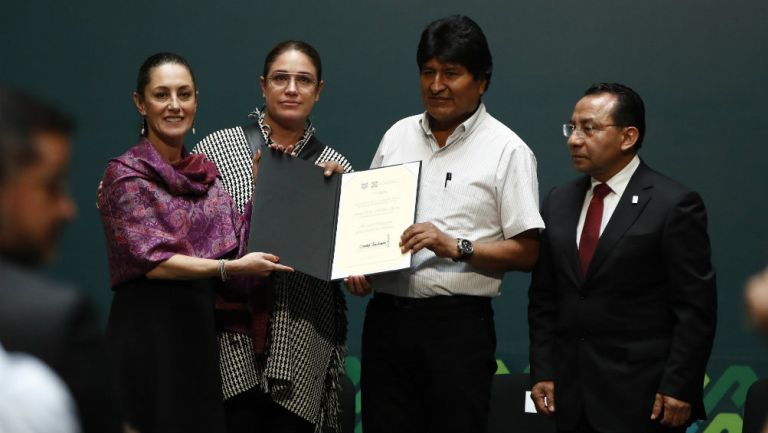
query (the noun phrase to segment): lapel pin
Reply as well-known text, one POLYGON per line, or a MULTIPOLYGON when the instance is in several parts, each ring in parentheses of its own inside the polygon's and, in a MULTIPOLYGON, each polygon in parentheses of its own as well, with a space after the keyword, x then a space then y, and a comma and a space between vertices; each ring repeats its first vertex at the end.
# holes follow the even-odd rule
POLYGON ((639 199, 637 195, 633 195, 632 198, 632 204, 637 204, 639 199))

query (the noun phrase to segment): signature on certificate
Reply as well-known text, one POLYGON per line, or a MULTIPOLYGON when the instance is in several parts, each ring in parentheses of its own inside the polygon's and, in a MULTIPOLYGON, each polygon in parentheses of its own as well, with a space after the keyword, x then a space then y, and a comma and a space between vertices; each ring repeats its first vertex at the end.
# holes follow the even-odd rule
POLYGON ((371 240, 367 242, 359 245, 361 249, 367 249, 381 247, 389 248, 390 244, 390 236, 391 235, 387 234, 386 239, 375 240, 371 240))

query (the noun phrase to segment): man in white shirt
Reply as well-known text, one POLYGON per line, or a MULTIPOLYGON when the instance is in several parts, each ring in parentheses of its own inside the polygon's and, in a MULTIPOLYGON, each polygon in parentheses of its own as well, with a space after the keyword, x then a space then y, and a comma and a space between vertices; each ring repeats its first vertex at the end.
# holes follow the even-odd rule
POLYGON ((366 433, 387 432, 485 432, 492 377, 495 372, 495 332, 491 299, 497 296, 504 272, 512 270, 530 271, 538 257, 538 229, 544 227, 538 211, 538 187, 535 155, 516 134, 490 115, 481 100, 487 90, 492 72, 492 57, 481 28, 465 16, 451 16, 429 24, 422 34, 417 53, 424 113, 397 121, 385 134, 374 157, 371 168, 420 160, 422 167, 416 223, 404 231, 400 241, 402 249, 413 253, 411 269, 365 278, 351 277, 346 281, 352 293, 364 293, 372 286, 376 293, 368 305, 363 333, 362 370, 363 426, 366 433))
POLYGON ((529 291, 530 350, 532 397, 539 412, 555 417, 560 432, 593 433, 683 432, 691 421, 705 416, 702 398, 705 369, 713 345, 716 317, 715 275, 711 264, 706 212, 700 195, 647 167, 637 155, 645 133, 645 107, 639 95, 624 84, 604 83, 590 87, 577 103, 569 123, 562 125, 575 169, 586 175, 552 190, 541 205, 546 228, 541 234, 541 251, 529 291))

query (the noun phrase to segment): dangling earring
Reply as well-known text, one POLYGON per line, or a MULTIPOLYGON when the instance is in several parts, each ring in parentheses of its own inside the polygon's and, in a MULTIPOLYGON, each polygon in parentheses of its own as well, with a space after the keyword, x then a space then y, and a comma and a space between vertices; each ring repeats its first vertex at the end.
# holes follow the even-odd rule
POLYGON ((194 121, 193 120, 192 129, 192 134, 194 135, 196 133, 194 121))
POLYGON ((145 123, 146 123, 144 118, 142 116, 141 126, 140 135, 143 136, 145 135, 145 123))

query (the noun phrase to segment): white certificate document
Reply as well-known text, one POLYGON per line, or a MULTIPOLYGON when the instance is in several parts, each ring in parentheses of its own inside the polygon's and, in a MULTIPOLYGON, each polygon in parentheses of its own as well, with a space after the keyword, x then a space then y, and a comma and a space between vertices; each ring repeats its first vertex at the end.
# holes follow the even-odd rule
POLYGON ((398 165, 344 174, 341 183, 331 276, 332 281, 352 275, 366 275, 402 269, 410 267, 411 252, 401 253, 399 244, 401 234, 414 223, 418 191, 421 163, 417 161, 398 165))

